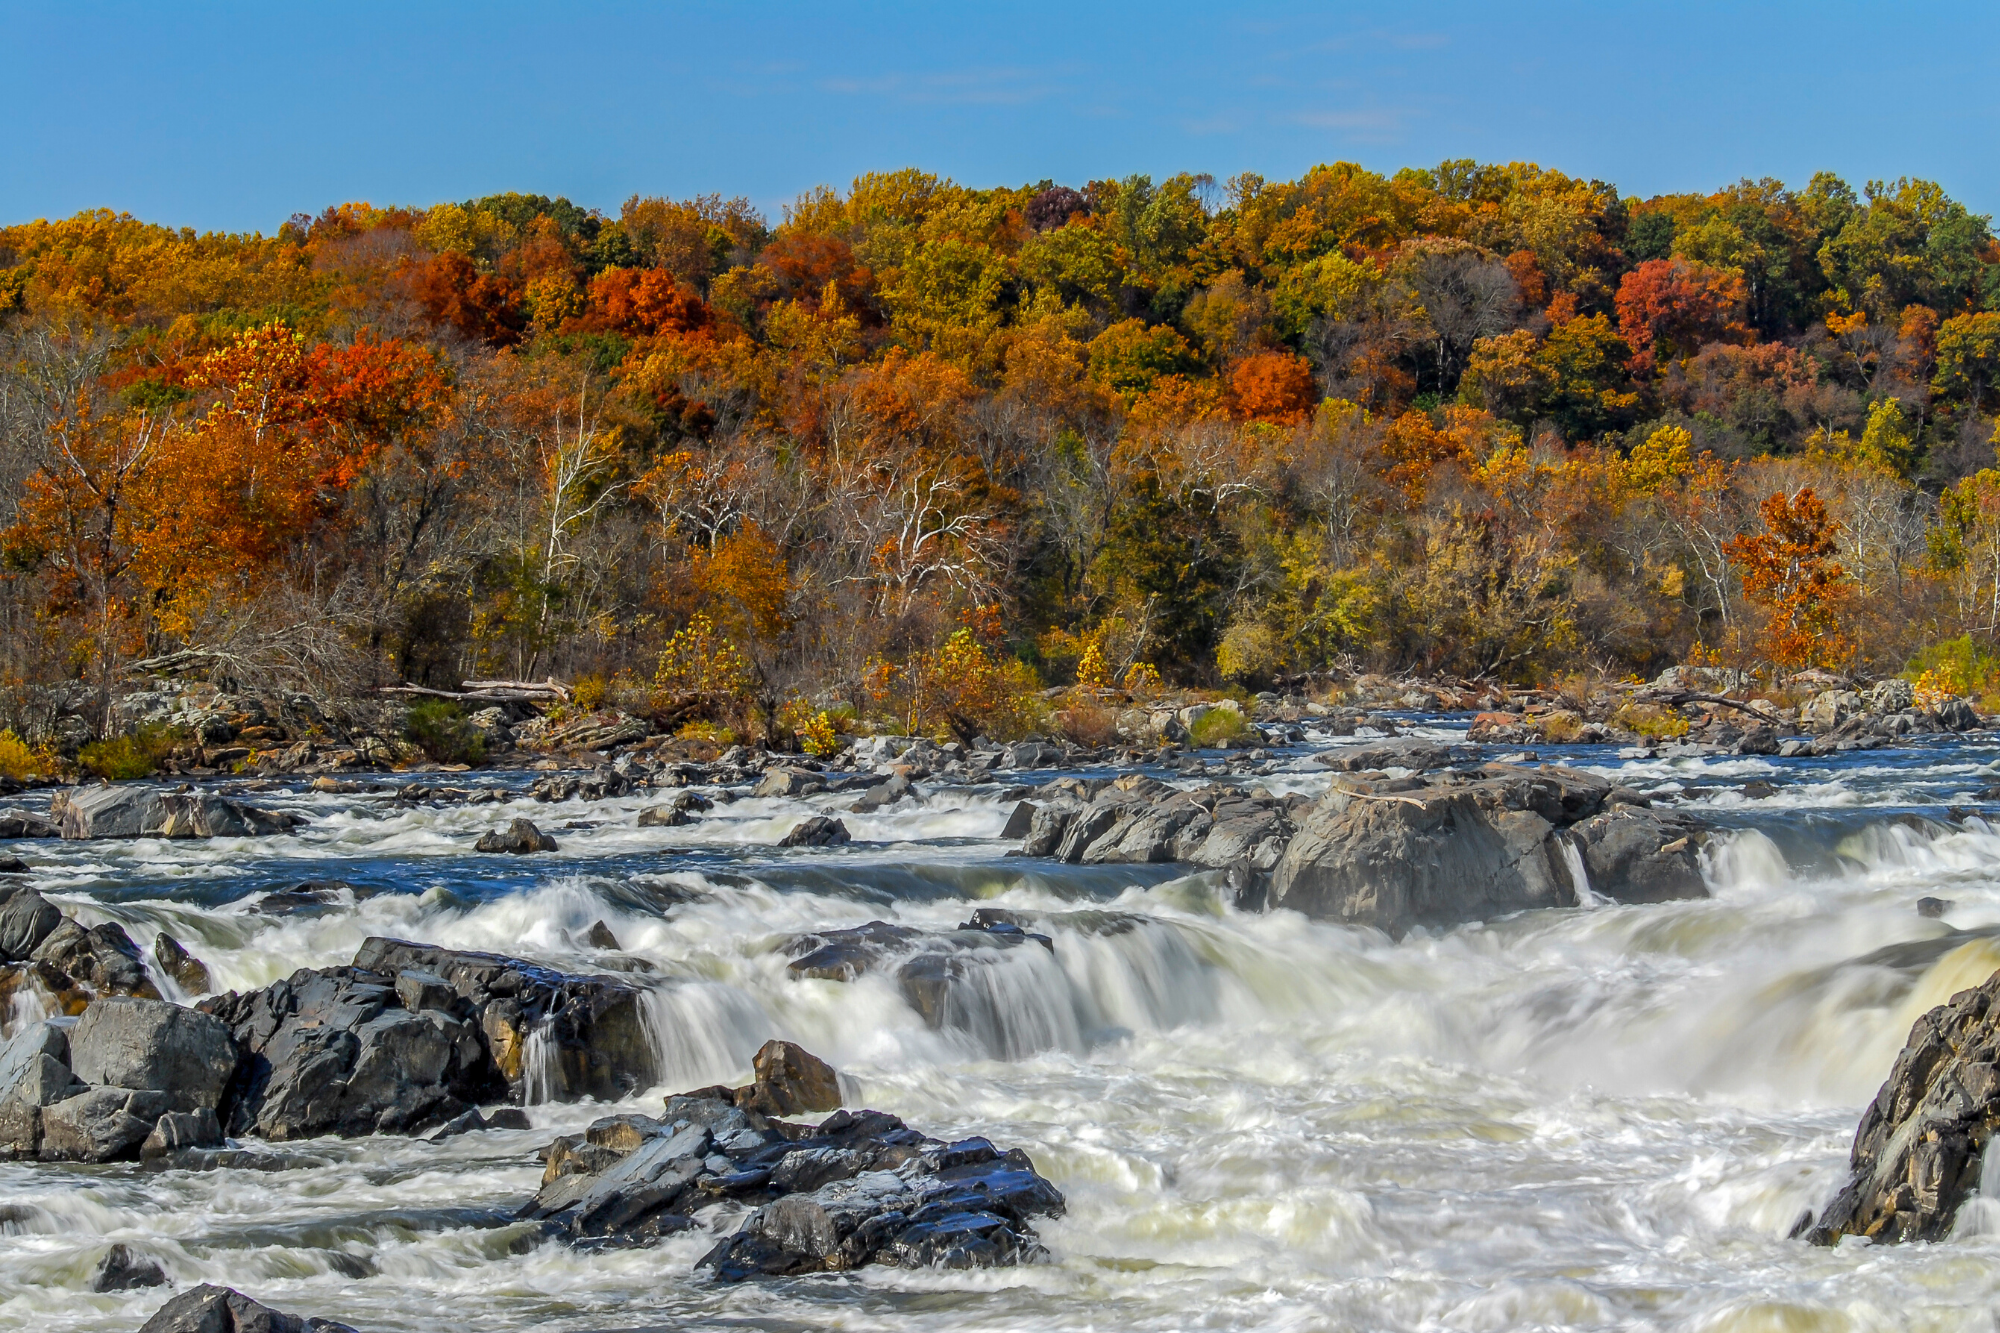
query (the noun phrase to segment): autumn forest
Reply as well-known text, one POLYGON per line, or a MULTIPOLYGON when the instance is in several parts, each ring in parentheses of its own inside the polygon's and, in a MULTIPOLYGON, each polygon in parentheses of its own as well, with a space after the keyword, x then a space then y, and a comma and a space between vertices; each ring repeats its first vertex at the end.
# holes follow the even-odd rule
POLYGON ((1533 165, 1456 162, 1384 175, 1338 163, 1287 182, 1185 175, 976 190, 912 169, 809 192, 772 220, 739 199, 632 197, 615 216, 518 193, 420 208, 343 203, 261 235, 199 234, 106 211, 0 229, 0 703, 25 730, 30 700, 56 685, 108 695, 134 664, 202 654, 239 677, 335 693, 486 678, 587 680, 632 699, 717 700, 705 722, 754 727, 839 706, 923 724, 934 696, 1002 731, 1010 699, 1069 682, 1262 687, 1315 672, 1389 670, 1529 683, 1568 673, 1649 674, 1679 661, 1894 675, 1948 644, 1983 662, 2000 633, 2000 248, 1988 223, 1927 182, 1759 181, 1649 199, 1533 165))

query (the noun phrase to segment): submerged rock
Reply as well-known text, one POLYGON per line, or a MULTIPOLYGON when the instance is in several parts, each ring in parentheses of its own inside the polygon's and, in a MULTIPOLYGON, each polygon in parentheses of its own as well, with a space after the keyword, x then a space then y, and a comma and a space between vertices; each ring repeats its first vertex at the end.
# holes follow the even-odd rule
MULTIPOLYGON (((570 1243, 585 1248, 630 1247, 693 1228, 697 1211, 724 1200, 756 1205, 736 1232, 720 1240, 700 1262, 728 1282, 756 1276, 839 1271, 874 1263, 967 1267, 1029 1262, 1045 1257, 1029 1219, 1062 1214, 1064 1198, 1020 1150, 1004 1153, 982 1138, 946 1144, 910 1129, 897 1117, 874 1111, 838 1111, 815 1127, 774 1119, 718 1088, 668 1098, 663 1117, 618 1116, 597 1122, 581 1137, 559 1138, 549 1149, 543 1187, 519 1216, 538 1219, 570 1243)), ((792 1047, 783 1053, 785 1064, 824 1064, 792 1047)))
POLYGON ((1851 1151, 1849 1181, 1808 1232, 1814 1242, 1829 1245, 1843 1235, 1861 1235, 1881 1242, 1934 1241, 1949 1236, 1962 1203, 1978 1192, 1985 1154, 2000 1128, 2000 973, 1979 987, 1960 992, 1917 1020, 1885 1083, 1862 1116, 1851 1151))
POLYGON ((136 1254, 123 1244, 113 1244, 101 1260, 91 1283, 91 1290, 100 1293, 151 1288, 167 1284, 168 1279, 160 1264, 152 1258, 136 1254))
POLYGON ((141 1328, 139 1333, 356 1333, 350 1326, 321 1318, 302 1318, 269 1308, 230 1288, 204 1284, 168 1300, 141 1328))

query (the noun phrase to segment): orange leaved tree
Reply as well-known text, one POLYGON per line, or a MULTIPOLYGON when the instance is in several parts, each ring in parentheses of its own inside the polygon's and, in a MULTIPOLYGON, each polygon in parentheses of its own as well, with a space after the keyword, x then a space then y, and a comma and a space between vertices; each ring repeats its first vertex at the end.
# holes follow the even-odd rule
POLYGON ((1763 648, 1770 661, 1781 667, 1838 666, 1852 654, 1853 647, 1841 632, 1839 611, 1851 588, 1846 573, 1835 559, 1837 526, 1811 488, 1803 488, 1794 495, 1772 494, 1760 506, 1765 532, 1735 537, 1724 548, 1741 575, 1745 594, 1765 611, 1767 619, 1763 648))

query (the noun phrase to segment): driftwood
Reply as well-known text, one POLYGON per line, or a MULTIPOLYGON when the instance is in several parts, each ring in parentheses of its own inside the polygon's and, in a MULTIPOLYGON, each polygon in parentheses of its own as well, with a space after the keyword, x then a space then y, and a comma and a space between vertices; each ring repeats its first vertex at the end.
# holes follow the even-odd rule
POLYGON ((1760 700, 1762 707, 1722 695, 1691 691, 1641 691, 1630 696, 1636 701, 1677 706, 1689 703, 1702 703, 1730 708, 1747 713, 1763 722, 1775 723, 1783 720, 1774 706, 1760 700))
POLYGON ((524 682, 493 680, 470 680, 462 682, 460 691, 442 690, 410 684, 380 686, 379 693, 485 703, 570 701, 570 689, 552 678, 544 682, 524 682))

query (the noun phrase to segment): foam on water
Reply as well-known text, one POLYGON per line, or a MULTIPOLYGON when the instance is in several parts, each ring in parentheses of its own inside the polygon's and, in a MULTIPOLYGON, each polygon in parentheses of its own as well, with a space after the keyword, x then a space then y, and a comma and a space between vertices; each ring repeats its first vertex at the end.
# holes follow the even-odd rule
MULTIPOLYGON (((1012 806, 965 792, 846 819, 858 843, 828 852, 773 850, 778 834, 842 799, 739 800, 686 828, 638 828, 651 794, 608 802, 431 807, 305 794, 278 798, 314 819, 300 838, 33 847, 37 884, 85 921, 118 919, 146 949, 163 929, 187 943, 226 988, 260 986, 299 967, 345 963, 369 934, 522 955, 641 982, 664 1084, 614 1109, 657 1110, 660 1091, 744 1079, 754 1049, 773 1035, 799 1041, 839 1066, 850 1096, 945 1137, 976 1133, 1026 1148, 1071 1200, 1067 1217, 1042 1227, 1054 1265, 995 1273, 877 1271, 732 1289, 690 1275, 706 1234, 677 1237, 655 1250, 586 1255, 539 1242, 509 1215, 540 1179, 532 1149, 614 1107, 544 1103, 534 1037, 527 1048, 533 1132, 275 1145, 279 1169, 195 1172, 0 1164, 0 1326, 130 1330, 164 1295, 86 1290, 103 1248, 120 1241, 160 1261, 177 1283, 228 1282, 282 1308, 340 1318, 367 1330, 759 1326, 894 1329, 1986 1328, 2000 1293, 2000 1203, 1976 1203, 1948 1245, 1818 1250, 1784 1237, 1839 1186, 1854 1125, 1918 1013, 2000 968, 2000 833, 1982 818, 1949 815, 1942 796, 1976 786, 1992 756, 1961 741, 1805 762, 1749 759, 1596 762, 1608 777, 1740 822, 1705 849, 1710 900, 1628 908, 1593 895, 1579 857, 1564 860, 1586 910, 1547 911, 1403 939, 1227 906, 1216 876, 1151 867, 1062 867, 1000 860, 995 838, 1012 806), (979 907, 1010 908, 1047 940, 955 954, 941 991, 912 990, 893 958, 848 984, 790 975, 791 940, 876 919, 949 932, 979 907), (467 857, 472 836, 519 813, 556 833, 563 851, 534 858, 467 857), (347 882, 321 910, 278 916, 255 910, 266 892, 306 879, 347 882), (1745 801, 1729 784, 1755 777, 1786 784, 1782 798, 1745 801), (1951 899, 1947 924, 1913 912, 1919 895, 1951 899), (617 936, 615 955, 588 943, 598 920, 617 936)), ((1275 791, 1323 789, 1326 771, 1308 766, 1255 779, 1275 791)))

